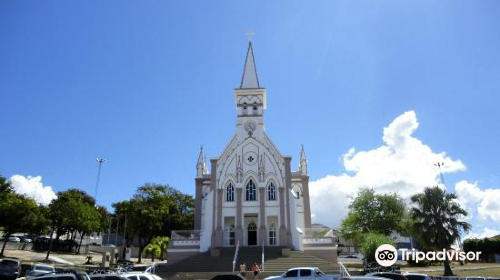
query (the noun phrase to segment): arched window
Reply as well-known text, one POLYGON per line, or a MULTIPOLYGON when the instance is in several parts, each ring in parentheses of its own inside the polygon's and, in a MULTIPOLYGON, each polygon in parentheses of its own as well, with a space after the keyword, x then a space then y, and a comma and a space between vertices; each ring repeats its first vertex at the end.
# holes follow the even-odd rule
POLYGON ((243 104, 243 115, 246 115, 247 113, 247 104, 245 101, 243 104))
POLYGON ((254 182, 251 178, 246 185, 246 189, 245 198, 246 201, 255 201, 257 200, 256 193, 256 187, 254 182))
POLYGON ((272 201, 276 200, 276 188, 272 181, 270 182, 267 187, 267 200, 272 201))
POLYGON ((276 229, 276 227, 274 223, 270 225, 269 232, 269 245, 273 246, 277 244, 276 229))
POLYGON ((231 184, 230 182, 226 188, 226 201, 230 201, 230 202, 234 201, 234 188, 232 183, 231 184))
POLYGON ((257 230, 257 226, 252 220, 248 225, 247 230, 250 231, 255 231, 257 230))

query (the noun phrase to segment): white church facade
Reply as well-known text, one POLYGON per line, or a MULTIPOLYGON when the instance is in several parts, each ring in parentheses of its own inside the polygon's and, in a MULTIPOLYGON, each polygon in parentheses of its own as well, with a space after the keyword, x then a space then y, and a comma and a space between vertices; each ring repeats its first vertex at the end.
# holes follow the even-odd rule
POLYGON ((266 98, 267 92, 259 83, 251 41, 248 48, 242 79, 239 87, 233 90, 236 112, 236 132, 218 157, 211 158, 208 164, 202 148, 196 166, 197 171, 195 181, 195 220, 194 229, 200 236, 195 245, 202 252, 219 247, 240 246, 284 246, 296 250, 302 250, 304 229, 311 228, 311 217, 309 197, 309 180, 306 155, 302 146, 300 150, 298 171, 292 171, 291 166, 292 157, 283 155, 265 132, 265 121, 264 117, 267 106, 266 98), (209 172, 207 166, 211 167, 209 172))

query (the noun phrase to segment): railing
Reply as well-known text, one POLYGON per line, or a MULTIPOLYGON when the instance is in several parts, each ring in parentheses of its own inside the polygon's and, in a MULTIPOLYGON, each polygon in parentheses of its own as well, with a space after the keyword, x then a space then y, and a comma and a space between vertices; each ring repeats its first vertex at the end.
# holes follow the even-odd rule
POLYGON ((338 262, 340 271, 340 274, 341 278, 350 277, 350 275, 348 271, 345 267, 341 262, 338 262))
POLYGON ((200 240, 200 236, 201 230, 175 230, 177 231, 172 231, 171 235, 171 239, 174 240, 200 240))
POLYGON ((261 271, 264 271, 264 267, 265 257, 264 247, 265 241, 263 241, 262 244, 262 249, 261 264, 261 271))
POLYGON ((233 272, 235 272, 235 267, 238 254, 239 250, 239 241, 238 239, 237 243, 234 256, 232 264, 233 272))

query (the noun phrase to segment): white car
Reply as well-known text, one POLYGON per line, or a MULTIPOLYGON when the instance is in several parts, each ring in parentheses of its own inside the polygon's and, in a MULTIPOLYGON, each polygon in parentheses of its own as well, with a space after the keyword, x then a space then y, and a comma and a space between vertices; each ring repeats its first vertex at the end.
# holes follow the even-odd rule
POLYGON ((142 272, 138 271, 136 272, 127 272, 121 273, 121 275, 126 277, 130 280, 162 280, 162 278, 154 274, 146 272, 142 272))
POLYGON ((33 267, 27 270, 25 276, 26 274, 27 279, 31 279, 32 277, 41 275, 49 273, 53 273, 55 272, 55 268, 53 266, 45 264, 38 264, 38 263, 31 266, 33 267))
POLYGON ((407 273, 403 275, 409 280, 432 280, 432 277, 425 274, 411 273, 407 273))
POLYGON ((14 236, 10 236, 8 239, 9 242, 14 242, 18 243, 22 241, 21 240, 19 237, 14 236))
POLYGON ((293 268, 287 271, 279 276, 273 276, 265 278, 265 280, 321 280, 331 280, 335 277, 325 275, 323 272, 316 267, 299 267, 297 268, 293 268))

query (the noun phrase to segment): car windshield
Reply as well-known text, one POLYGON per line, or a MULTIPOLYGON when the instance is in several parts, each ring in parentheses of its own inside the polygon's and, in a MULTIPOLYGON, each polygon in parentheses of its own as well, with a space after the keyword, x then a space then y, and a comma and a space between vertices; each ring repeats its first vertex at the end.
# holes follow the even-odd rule
POLYGON ((315 270, 316 277, 317 276, 324 276, 325 275, 322 271, 318 270, 315 270))
POLYGON ((36 266, 35 269, 36 270, 42 271, 53 272, 54 270, 54 268, 47 266, 36 266))
POLYGON ((18 262, 17 261, 9 260, 1 260, 0 263, 2 265, 13 266, 18 265, 18 262))

